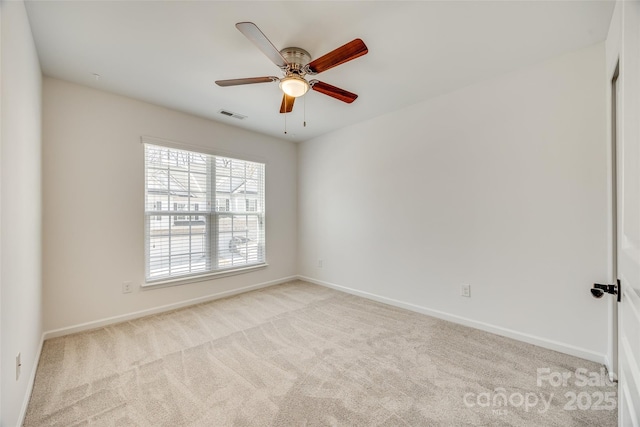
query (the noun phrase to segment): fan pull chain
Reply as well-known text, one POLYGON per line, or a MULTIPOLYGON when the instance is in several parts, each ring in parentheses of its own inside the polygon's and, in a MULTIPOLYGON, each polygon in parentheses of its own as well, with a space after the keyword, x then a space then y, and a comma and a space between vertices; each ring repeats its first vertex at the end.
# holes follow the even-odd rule
POLYGON ((306 127, 306 95, 303 100, 303 127, 306 127))
MULTIPOLYGON (((284 133, 286 136, 287 132, 287 116, 286 112, 287 108, 287 98, 285 95, 283 99, 284 113, 283 112, 284 120, 284 133)), ((282 114, 282 111, 281 112, 282 114)))
POLYGON ((287 114, 286 112, 282 115, 284 115, 284 133, 286 136, 287 132, 287 114))

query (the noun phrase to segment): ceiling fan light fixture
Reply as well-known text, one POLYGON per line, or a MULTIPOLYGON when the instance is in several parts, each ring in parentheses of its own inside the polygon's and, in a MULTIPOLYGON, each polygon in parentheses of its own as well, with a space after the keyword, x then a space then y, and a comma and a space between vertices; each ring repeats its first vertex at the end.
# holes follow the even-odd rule
POLYGON ((289 96, 294 97, 299 97, 304 95, 308 91, 310 87, 308 83, 305 79, 295 75, 291 75, 281 79, 279 86, 284 93, 289 96))

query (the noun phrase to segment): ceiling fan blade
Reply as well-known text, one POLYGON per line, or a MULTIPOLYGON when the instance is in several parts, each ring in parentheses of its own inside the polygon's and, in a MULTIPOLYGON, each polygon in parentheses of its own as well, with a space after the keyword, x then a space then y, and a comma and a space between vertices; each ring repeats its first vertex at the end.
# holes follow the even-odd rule
POLYGON ((312 86, 313 91, 314 90, 342 101, 349 104, 353 102, 358 96, 358 95, 347 91, 342 89, 317 80, 313 80, 308 83, 312 86))
POLYGON ((236 24, 236 28, 241 32, 253 43, 276 65, 281 68, 287 68, 288 63, 279 51, 254 23, 250 22, 241 22, 236 24))
POLYGON ((268 77, 242 78, 238 79, 219 80, 215 81, 216 85, 223 87, 241 85, 251 84, 258 83, 266 83, 276 81, 280 79, 274 76, 270 76, 268 77))
POLYGON ((307 66, 311 74, 317 74, 349 61, 355 59, 368 53, 368 49, 361 39, 354 39, 354 40, 310 62, 307 66))
POLYGON ((280 109, 280 113, 289 113, 293 110, 293 106, 295 101, 295 97, 288 96, 287 94, 283 94, 283 97, 280 109))

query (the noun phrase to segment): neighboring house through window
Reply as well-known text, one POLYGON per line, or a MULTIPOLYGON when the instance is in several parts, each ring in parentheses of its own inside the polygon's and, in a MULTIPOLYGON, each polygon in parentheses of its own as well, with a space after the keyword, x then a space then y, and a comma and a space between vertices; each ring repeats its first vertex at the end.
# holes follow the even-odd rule
POLYGON ((145 143, 145 212, 146 282, 150 284, 164 280, 222 272, 265 264, 264 164, 243 160, 145 143))

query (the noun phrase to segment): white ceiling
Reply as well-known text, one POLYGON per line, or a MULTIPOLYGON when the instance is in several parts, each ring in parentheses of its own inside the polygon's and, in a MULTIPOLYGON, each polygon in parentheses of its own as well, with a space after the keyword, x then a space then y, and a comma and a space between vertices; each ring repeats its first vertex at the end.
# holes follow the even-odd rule
POLYGON ((54 1, 27 1, 26 6, 44 75, 50 76, 124 95, 259 132, 296 141, 302 141, 534 63, 546 58, 593 44, 605 39, 614 5, 613 1, 384 1, 366 2, 120 1, 54 1), (355 38, 362 38, 370 50, 367 55, 320 74, 315 78, 358 94, 359 98, 350 105, 313 91, 296 101, 294 112, 287 115, 288 135, 284 135, 284 117, 278 112, 282 96, 276 82, 223 88, 213 83, 219 79, 281 75, 277 67, 234 27, 236 22, 253 21, 279 49, 290 46, 302 47, 316 58, 355 38), (243 121, 219 115, 222 108, 248 117, 243 121), (307 127, 302 126, 306 108, 307 127), (94 72, 102 77, 95 81, 94 72))

